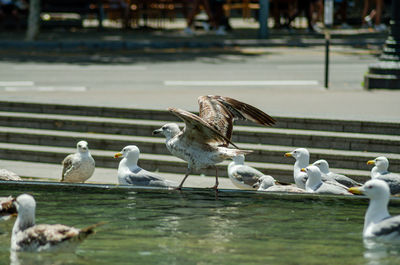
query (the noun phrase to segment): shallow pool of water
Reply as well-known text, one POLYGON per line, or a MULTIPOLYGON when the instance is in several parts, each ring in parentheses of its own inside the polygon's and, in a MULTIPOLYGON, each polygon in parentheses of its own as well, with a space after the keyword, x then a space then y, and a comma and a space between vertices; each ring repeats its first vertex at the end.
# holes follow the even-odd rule
MULTIPOLYGON (((219 192, 217 197, 213 191, 198 190, 174 191, 120 189, 118 190, 100 189, 62 188, 52 187, 48 189, 34 186, 7 187, 1 186, 0 196, 16 195, 26 192, 32 193, 37 202, 36 223, 61 223, 78 227, 83 227, 103 221, 108 222, 97 229, 97 233, 88 238, 74 250, 64 250, 54 253, 20 253, 11 257, 14 264, 117 264, 400 264, 400 247, 393 245, 385 245, 368 249, 363 243, 361 235, 367 200, 356 199, 352 200, 335 197, 270 195, 240 192, 219 192)), ((0 222, 0 264, 8 264, 10 260, 10 234, 15 219, 0 222)), ((400 214, 400 204, 396 203, 390 207, 391 214, 400 214)))

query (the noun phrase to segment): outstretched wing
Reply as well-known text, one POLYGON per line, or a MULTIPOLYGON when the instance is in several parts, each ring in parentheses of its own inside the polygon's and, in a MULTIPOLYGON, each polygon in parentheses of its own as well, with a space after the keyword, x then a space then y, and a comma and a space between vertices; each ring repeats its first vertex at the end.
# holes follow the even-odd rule
POLYGON ((240 101, 227 97, 209 95, 207 96, 201 96, 198 98, 199 110, 199 115, 202 119, 228 139, 231 139, 234 119, 247 120, 254 122, 254 123, 266 126, 274 124, 275 120, 267 114, 260 110, 250 105, 240 101))
POLYGON ((170 112, 177 116, 185 122, 185 127, 183 132, 186 139, 192 142, 216 144, 218 145, 227 146, 231 143, 234 147, 239 148, 234 144, 227 138, 197 115, 194 114, 187 111, 176 108, 167 108, 170 112))

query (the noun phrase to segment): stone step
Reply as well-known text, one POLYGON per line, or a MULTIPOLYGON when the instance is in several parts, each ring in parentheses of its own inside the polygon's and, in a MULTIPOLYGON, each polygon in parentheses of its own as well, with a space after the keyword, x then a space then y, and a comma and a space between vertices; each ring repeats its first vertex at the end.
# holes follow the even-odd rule
MULTIPOLYGON (((6 160, 32 162, 41 163, 60 164, 66 155, 75 152, 75 148, 29 145, 0 143, 0 160, 6 160)), ((177 175, 186 173, 186 162, 169 155, 158 155, 142 153, 139 162, 140 166, 150 171, 172 173, 177 175)), ((284 164, 265 163, 255 162, 247 162, 247 164, 267 174, 269 174, 281 181, 288 182, 293 182, 292 171, 294 165, 284 164)), ((115 152, 100 150, 90 150, 96 162, 96 167, 109 168, 118 168, 119 159, 112 158, 115 152)), ((353 170, 332 168, 332 171, 343 173, 359 181, 364 181, 369 178, 370 172, 365 170, 353 170)), ((227 166, 231 161, 224 161, 218 165, 218 174, 222 177, 227 177, 227 166)), ((215 169, 207 169, 196 173, 204 174, 208 176, 215 176, 215 169)))
MULTIPOLYGON (((0 168, 5 168, 12 171, 21 176, 23 180, 38 181, 49 181, 56 182, 60 181, 61 173, 61 165, 45 163, 39 163, 20 161, 0 160, 0 168)), ((95 171, 92 177, 84 183, 111 184, 118 184, 117 175, 117 169, 96 167, 95 171)), ((214 186, 215 181, 215 177, 210 177, 195 175, 191 175, 185 182, 185 187, 205 188, 214 186)), ((162 172, 156 172, 160 175, 178 184, 183 180, 183 174, 174 174, 162 172)), ((225 189, 237 189, 228 178, 221 178, 219 181, 219 187, 225 189)))
MULTIPOLYGON (((400 153, 400 136, 394 135, 361 134, 357 133, 333 132, 310 130, 300 130, 290 129, 268 128, 245 126, 235 126, 233 138, 233 142, 254 143, 272 145, 297 146, 312 148, 321 148, 388 153, 400 153)), ((0 112, 0 126, 7 127, 25 128, 60 131, 87 132, 99 134, 128 135, 143 136, 147 137, 152 135, 152 131, 161 127, 166 121, 137 120, 82 116, 38 114, 7 112, 0 112)), ((178 124, 183 126, 183 122, 178 124)))
POLYGON ((400 85, 400 76, 396 75, 373 74, 372 74, 366 74, 364 78, 364 86, 368 89, 399 89, 400 85))
MULTIPOLYGON (((167 111, 163 110, 139 109, 118 108, 74 105, 53 104, 33 103, 5 101, 0 101, 0 111, 9 112, 21 112, 32 113, 53 114, 72 115, 85 116, 106 117, 113 118, 154 120, 171 121, 178 121, 176 117, 167 111)), ((274 117, 277 121, 273 128, 301 129, 308 130, 331 131, 376 134, 400 135, 399 124, 394 122, 365 121, 325 119, 313 118, 285 117, 274 117)), ((248 124, 238 121, 239 126, 248 124)))
MULTIPOLYGON (((114 153, 120 150, 125 146, 132 144, 138 145, 142 153, 170 155, 166 147, 164 138, 156 137, 149 137, 85 133, 60 131, 29 129, 22 128, 0 127, 0 142, 8 143, 51 146, 56 147, 74 147, 78 141, 83 139, 89 142, 90 149, 113 151, 114 153)), ((319 159, 327 159, 332 167, 337 167, 360 170, 368 170, 371 168, 366 165, 366 161, 381 155, 385 155, 390 159, 392 171, 400 171, 400 155, 384 153, 337 150, 316 148, 309 148, 311 155, 311 161, 315 161, 319 159)), ((250 162, 265 162, 283 164, 292 164, 294 160, 283 157, 283 154, 296 148, 295 146, 265 145, 259 144, 237 143, 240 148, 248 150, 253 150, 253 153, 247 156, 246 160, 250 162)))

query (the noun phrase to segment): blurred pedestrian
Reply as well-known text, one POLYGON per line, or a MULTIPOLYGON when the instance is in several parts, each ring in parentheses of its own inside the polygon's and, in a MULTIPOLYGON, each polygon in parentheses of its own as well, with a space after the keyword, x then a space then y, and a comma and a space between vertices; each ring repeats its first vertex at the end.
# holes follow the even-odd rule
POLYGON ((381 23, 381 18, 383 9, 384 1, 382 0, 373 0, 375 4, 375 8, 372 9, 368 15, 368 13, 372 4, 371 5, 372 0, 366 0, 364 2, 364 6, 362 14, 362 27, 367 27, 372 28, 373 26, 376 31, 384 31, 388 28, 387 27, 386 25, 381 23), (372 21, 376 22, 374 23, 374 25, 372 21))

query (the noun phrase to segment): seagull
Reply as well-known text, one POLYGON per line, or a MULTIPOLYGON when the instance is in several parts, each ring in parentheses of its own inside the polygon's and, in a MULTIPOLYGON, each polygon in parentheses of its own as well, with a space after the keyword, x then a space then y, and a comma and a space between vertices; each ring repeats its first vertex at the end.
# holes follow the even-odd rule
POLYGON ((77 153, 71 154, 66 157, 62 162, 63 167, 62 172, 61 182, 81 182, 83 183, 92 176, 95 169, 95 162, 89 151, 88 144, 86 141, 79 141, 77 144, 77 153))
POLYGON ((12 230, 11 243, 11 250, 16 251, 34 251, 38 252, 48 250, 67 242, 72 243, 76 243, 82 240, 94 232, 94 228, 100 224, 93 225, 86 228, 80 229, 59 224, 50 225, 48 224, 43 224, 35 225, 35 213, 36 203, 33 197, 27 194, 19 195, 14 202, 18 211, 18 215, 12 230))
POLYGON ((258 180, 256 184, 255 182, 254 187, 258 186, 259 187, 257 191, 263 191, 270 192, 268 191, 281 192, 288 192, 303 193, 307 192, 303 189, 301 189, 296 186, 290 185, 276 185, 276 181, 272 176, 268 175, 263 175, 265 176, 261 176, 258 180))
POLYGON ((263 173, 254 168, 244 164, 245 159, 245 155, 238 155, 232 158, 233 162, 228 165, 228 175, 233 184, 240 189, 247 190, 253 190, 255 189, 253 185, 258 182, 260 177, 264 176, 263 173))
POLYGON ((349 191, 355 194, 364 194, 371 199, 367 210, 365 216, 363 232, 363 238, 368 239, 375 239, 377 238, 387 240, 400 239, 400 215, 392 217, 388 211, 388 206, 390 195, 390 189, 388 183, 380 179, 375 178, 366 182, 363 186, 350 188, 349 191))
POLYGON ((22 179, 15 173, 6 169, 0 169, 0 180, 11 181, 21 181, 22 179))
POLYGON ((372 168, 371 173, 371 178, 374 179, 379 179, 383 180, 387 182, 390 188, 391 194, 395 194, 400 193, 400 175, 398 174, 392 173, 388 171, 389 163, 388 159, 383 156, 379 156, 381 157, 378 157, 373 160, 370 160, 366 163, 369 165, 376 165, 372 168))
POLYGON ((362 184, 344 175, 331 172, 329 169, 329 165, 327 161, 322 159, 321 160, 317 160, 317 161, 313 163, 313 165, 318 167, 323 175, 325 175, 329 178, 331 178, 344 185, 348 187, 361 186, 362 184))
POLYGON ((310 156, 309 151, 305 148, 298 148, 290 152, 285 153, 285 157, 291 157, 295 158, 296 161, 295 161, 293 174, 295 183, 298 188, 305 189, 305 184, 307 180, 307 175, 305 172, 301 172, 301 169, 307 167, 309 164, 309 160, 310 156))
POLYGON ((121 152, 115 153, 114 158, 123 157, 119 164, 118 171, 118 180, 119 184, 127 185, 144 186, 152 186, 165 187, 176 186, 176 184, 172 182, 167 180, 160 176, 156 174, 143 169, 137 165, 140 153, 140 151, 138 147, 134 145, 130 145, 123 148, 121 152))
POLYGON ((167 108, 170 112, 177 116, 185 122, 185 127, 181 131, 176 123, 169 123, 154 131, 153 134, 163 134, 166 138, 166 146, 173 155, 186 161, 188 164, 185 176, 177 189, 181 189, 183 184, 188 176, 195 170, 211 167, 216 168, 216 181, 213 189, 218 189, 218 173, 216 165, 226 159, 251 153, 249 150, 240 150, 236 145, 231 142, 233 123, 235 119, 249 120, 255 123, 266 126, 274 124, 276 121, 267 114, 256 108, 250 105, 228 97, 207 95, 198 97, 199 109, 199 115, 194 114, 177 108, 167 108), (229 143, 237 149, 228 148, 229 143))
POLYGON ((18 213, 17 212, 15 205, 13 204, 14 198, 11 196, 7 197, 0 197, 0 217, 8 216, 14 214, 18 213))
POLYGON ((305 190, 308 192, 323 194, 347 195, 351 195, 353 194, 349 192, 347 187, 341 184, 333 184, 329 182, 322 182, 321 177, 321 173, 320 169, 316 166, 312 165, 309 166, 301 169, 301 171, 307 173, 308 178, 305 186, 305 190))

